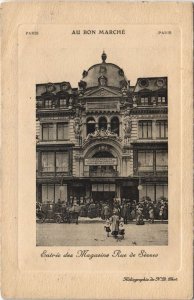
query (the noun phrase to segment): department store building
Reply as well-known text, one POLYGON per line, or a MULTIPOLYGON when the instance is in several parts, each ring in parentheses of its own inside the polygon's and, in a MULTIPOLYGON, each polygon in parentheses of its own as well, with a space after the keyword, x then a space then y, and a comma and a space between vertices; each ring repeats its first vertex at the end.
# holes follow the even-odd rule
POLYGON ((119 200, 125 199, 138 201, 144 196, 149 196, 153 201, 157 201, 160 197, 168 197, 168 100, 167 77, 159 77, 137 78, 136 84, 132 86, 126 77, 123 69, 113 63, 107 62, 107 55, 103 53, 100 62, 83 71, 82 78, 76 87, 72 87, 70 82, 45 83, 36 85, 36 144, 37 160, 36 169, 37 201, 41 202, 61 200, 71 202, 76 198, 80 204, 90 200, 99 201, 111 201, 115 198, 119 200))

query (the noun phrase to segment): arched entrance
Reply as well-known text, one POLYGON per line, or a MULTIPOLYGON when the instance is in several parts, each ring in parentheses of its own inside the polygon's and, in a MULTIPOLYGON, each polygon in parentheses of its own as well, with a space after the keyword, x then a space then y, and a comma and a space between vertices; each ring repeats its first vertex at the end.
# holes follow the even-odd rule
POLYGON ((95 203, 101 203, 108 202, 111 206, 113 203, 113 199, 119 197, 120 190, 118 193, 119 186, 117 185, 117 181, 119 174, 121 166, 121 150, 115 142, 110 142, 109 144, 93 142, 85 151, 84 160, 84 168, 88 174, 90 182, 88 186, 90 190, 89 189, 88 193, 95 203))

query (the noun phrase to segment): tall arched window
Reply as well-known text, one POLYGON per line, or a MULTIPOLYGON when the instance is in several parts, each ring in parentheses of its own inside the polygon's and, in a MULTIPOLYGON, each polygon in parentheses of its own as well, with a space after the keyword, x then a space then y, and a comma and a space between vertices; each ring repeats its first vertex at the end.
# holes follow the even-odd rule
POLYGON ((119 121, 118 117, 113 117, 111 120, 111 132, 116 133, 119 137, 119 121))
POLYGON ((101 130, 102 129, 106 130, 107 128, 107 121, 105 117, 100 117, 99 120, 99 129, 101 130))
POLYGON ((95 128, 96 126, 94 118, 91 117, 87 119, 87 124, 86 122, 87 126, 87 136, 90 132, 91 133, 95 132, 95 128))

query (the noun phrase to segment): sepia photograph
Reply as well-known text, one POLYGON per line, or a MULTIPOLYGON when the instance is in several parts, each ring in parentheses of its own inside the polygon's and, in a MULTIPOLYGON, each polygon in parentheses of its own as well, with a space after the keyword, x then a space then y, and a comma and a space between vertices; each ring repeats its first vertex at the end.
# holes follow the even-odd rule
POLYGON ((193 294, 192 284, 193 274, 192 256, 193 252, 193 187, 192 132, 193 120, 192 43, 193 29, 192 16, 193 12, 191 3, 174 3, 62 2, 4 3, 2 11, 2 54, 3 142, 2 247, 2 289, 4 298, 17 299, 191 299, 193 294))
MULTIPOLYGON (((132 83, 130 79, 130 64, 118 65, 109 59, 109 52, 104 50, 100 53, 96 53, 99 59, 80 74, 80 81, 74 86, 70 81, 54 82, 36 83, 36 198, 37 246, 106 246, 118 244, 123 245, 168 245, 168 78, 166 73, 159 76, 149 76, 149 69, 145 74, 140 74, 132 83)), ((82 58, 87 66, 87 58, 83 53, 82 58)), ((89 35, 96 31, 88 31, 89 35)), ((72 56, 65 59, 72 60, 72 56)))

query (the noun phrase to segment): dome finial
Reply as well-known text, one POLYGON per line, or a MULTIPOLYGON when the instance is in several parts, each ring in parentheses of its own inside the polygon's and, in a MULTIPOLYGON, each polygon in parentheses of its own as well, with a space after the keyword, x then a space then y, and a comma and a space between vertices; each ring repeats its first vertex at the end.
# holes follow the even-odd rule
POLYGON ((105 52, 104 53, 104 49, 101 57, 102 59, 102 61, 104 64, 107 58, 107 56, 105 52))

